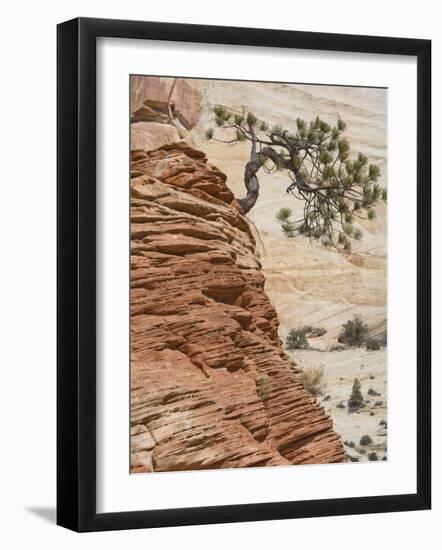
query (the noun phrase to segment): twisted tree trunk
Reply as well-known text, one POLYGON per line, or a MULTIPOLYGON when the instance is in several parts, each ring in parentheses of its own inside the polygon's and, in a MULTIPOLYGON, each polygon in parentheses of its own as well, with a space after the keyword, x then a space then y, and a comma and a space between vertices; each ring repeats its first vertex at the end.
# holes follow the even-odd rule
POLYGON ((256 140, 252 140, 252 145, 250 159, 245 166, 244 177, 244 181, 247 192, 245 197, 239 200, 238 201, 242 211, 245 215, 250 211, 257 201, 259 194, 259 181, 256 174, 262 166, 259 155, 267 157, 277 163, 281 161, 275 150, 270 147, 265 147, 257 153, 256 144, 256 140))
POLYGON ((240 205, 241 209, 244 214, 248 213, 255 204, 259 195, 259 181, 256 175, 261 167, 261 163, 258 155, 256 152, 256 141, 253 141, 249 163, 246 164, 244 174, 244 181, 247 192, 245 197, 237 201, 240 205))

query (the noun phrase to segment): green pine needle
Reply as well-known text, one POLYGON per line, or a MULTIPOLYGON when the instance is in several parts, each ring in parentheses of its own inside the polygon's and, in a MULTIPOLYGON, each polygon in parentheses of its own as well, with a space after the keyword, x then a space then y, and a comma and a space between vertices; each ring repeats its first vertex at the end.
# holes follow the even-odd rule
POLYGON ((371 164, 369 166, 369 178, 374 181, 378 180, 377 179, 380 175, 380 169, 378 166, 371 164))
POLYGON ((213 108, 213 111, 216 117, 225 121, 226 121, 231 117, 231 113, 230 113, 226 110, 224 106, 220 105, 218 105, 213 108))
POLYGON ((360 241, 362 239, 363 235, 362 231, 358 228, 356 228, 353 233, 353 237, 356 241, 360 241))
POLYGON ((280 135, 283 133, 283 129, 281 125, 274 125, 271 129, 271 134, 280 135))
POLYGON ((352 248, 351 247, 351 242, 347 239, 344 244, 344 250, 349 253, 350 253, 352 248))
POLYGON ((346 124, 340 117, 337 122, 337 128, 339 132, 345 131, 347 126, 346 125, 346 124))
POLYGON ((252 127, 255 126, 258 120, 256 116, 251 112, 250 111, 247 115, 247 124, 252 127))
POLYGON ((264 132, 268 130, 269 128, 268 124, 266 122, 262 121, 261 123, 260 130, 264 132))
POLYGON ((352 236, 353 234, 354 228, 352 224, 348 223, 344 223, 343 228, 344 233, 349 236, 352 236))
POLYGON ((292 209, 291 209, 287 207, 283 207, 278 211, 276 215, 276 219, 281 222, 285 222, 289 220, 293 213, 292 209))

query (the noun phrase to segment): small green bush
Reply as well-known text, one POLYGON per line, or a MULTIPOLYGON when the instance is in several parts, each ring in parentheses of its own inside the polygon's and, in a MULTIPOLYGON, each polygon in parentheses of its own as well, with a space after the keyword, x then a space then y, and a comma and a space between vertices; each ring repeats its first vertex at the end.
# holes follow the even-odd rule
POLYGON ((376 452, 372 452, 367 455, 369 461, 378 461, 378 456, 376 452))
POLYGON ((367 350, 372 351, 376 351, 380 349, 380 343, 377 339, 373 338, 368 338, 366 342, 366 346, 367 350))
POLYGON ((365 445, 370 445, 372 442, 372 438, 368 435, 363 435, 360 439, 360 445, 367 446, 365 445))
POLYGON ((299 329, 292 329, 286 338, 286 346, 288 350, 303 349, 307 349, 309 346, 306 336, 306 334, 311 327, 304 327, 299 329))
POLYGON ((339 337, 339 342, 352 346, 361 347, 365 341, 367 337, 368 333, 368 326, 364 324, 360 316, 355 315, 352 320, 347 321, 342 327, 343 329, 339 337))
POLYGON ((387 338, 387 330, 385 330, 385 331, 377 336, 377 338, 381 346, 386 347, 388 339, 387 338))
POLYGON ((352 441, 350 441, 346 440, 345 442, 344 440, 344 445, 349 446, 347 447, 353 448, 355 447, 355 443, 352 441))
POLYGON ((361 384, 357 378, 354 379, 354 380, 350 397, 348 401, 348 405, 349 409, 356 409, 362 406, 363 406, 363 397, 361 391, 361 384))

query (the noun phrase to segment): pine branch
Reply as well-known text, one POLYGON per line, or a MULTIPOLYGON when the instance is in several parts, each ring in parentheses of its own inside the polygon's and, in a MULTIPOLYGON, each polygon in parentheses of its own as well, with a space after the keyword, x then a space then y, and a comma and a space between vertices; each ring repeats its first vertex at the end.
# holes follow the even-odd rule
POLYGON ((350 253, 352 240, 362 239, 362 231, 354 226, 354 218, 373 220, 376 215, 374 208, 379 200, 387 201, 387 190, 381 188, 377 182, 380 176, 380 168, 374 164, 369 164, 367 156, 362 153, 352 154, 348 140, 342 135, 346 128, 345 122, 339 117, 334 126, 318 117, 308 123, 298 117, 295 121, 295 130, 291 131, 279 124, 269 129, 267 122, 259 120, 251 111, 243 110, 242 114, 234 113, 222 105, 213 107, 216 125, 220 132, 234 132, 234 137, 219 138, 210 127, 205 134, 207 139, 234 146, 239 142, 247 141, 251 143, 250 159, 246 166, 244 179, 248 195, 239 201, 246 214, 253 206, 259 196, 258 171, 262 168, 265 173, 272 173, 278 170, 285 170, 290 183, 286 189, 287 193, 304 202, 303 216, 298 220, 292 221, 292 208, 282 208, 275 216, 285 234, 290 237, 300 234, 312 240, 318 240, 325 246, 339 247, 350 253))

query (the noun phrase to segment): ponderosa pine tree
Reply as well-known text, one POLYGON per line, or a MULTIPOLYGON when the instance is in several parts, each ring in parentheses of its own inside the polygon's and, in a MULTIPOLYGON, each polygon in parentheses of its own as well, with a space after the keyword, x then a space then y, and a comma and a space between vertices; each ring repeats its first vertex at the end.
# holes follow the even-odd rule
POLYGON ((291 131, 280 126, 269 127, 267 123, 260 120, 251 112, 236 113, 220 105, 213 108, 217 130, 210 128, 205 131, 206 138, 233 146, 240 142, 247 141, 251 144, 250 157, 245 166, 244 177, 246 195, 238 201, 244 215, 252 209, 259 197, 259 183, 257 175, 260 169, 268 173, 278 170, 285 171, 289 183, 285 191, 304 202, 303 212, 299 219, 293 219, 293 211, 290 207, 282 208, 276 215, 287 238, 299 234, 321 242, 325 245, 351 251, 351 239, 358 240, 362 238, 362 231, 354 225, 355 219, 373 219, 375 215, 374 205, 381 199, 387 200, 387 190, 381 188, 377 181, 380 175, 379 166, 368 163, 367 157, 361 153, 351 155, 349 142, 342 136, 347 126, 340 117, 334 127, 317 117, 308 123, 300 118, 296 118, 296 127, 291 131))

